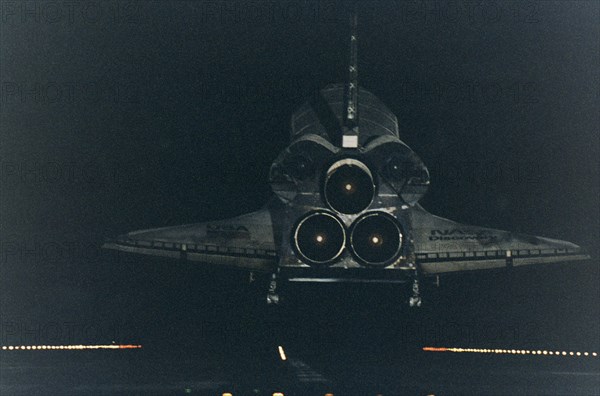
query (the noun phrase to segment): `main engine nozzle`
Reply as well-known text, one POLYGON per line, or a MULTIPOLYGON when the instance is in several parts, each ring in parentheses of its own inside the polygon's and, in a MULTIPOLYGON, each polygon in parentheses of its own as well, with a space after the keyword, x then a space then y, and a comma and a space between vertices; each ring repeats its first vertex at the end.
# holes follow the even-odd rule
POLYGON ((355 159, 347 158, 338 161, 329 167, 326 173, 323 189, 324 199, 328 206, 339 213, 348 214, 356 214, 361 212, 367 208, 371 203, 375 194, 375 183, 371 172, 365 164, 355 159))
POLYGON ((365 215, 356 220, 352 226, 350 232, 350 246, 353 254, 357 261, 364 265, 371 266, 385 266, 397 259, 400 254, 402 245, 403 237, 401 228, 397 220, 387 213, 381 212, 373 212, 365 215))
POLYGON ((293 247, 302 260, 310 264, 321 265, 326 265, 332 263, 341 256, 345 247, 346 233, 343 223, 336 217, 332 214, 320 211, 311 213, 301 219, 297 224, 293 233, 293 247))

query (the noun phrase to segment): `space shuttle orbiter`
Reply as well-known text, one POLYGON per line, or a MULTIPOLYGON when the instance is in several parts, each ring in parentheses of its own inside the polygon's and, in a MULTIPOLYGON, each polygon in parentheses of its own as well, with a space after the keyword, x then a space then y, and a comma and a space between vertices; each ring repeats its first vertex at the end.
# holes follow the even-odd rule
POLYGON ((269 302, 278 302, 277 281, 313 282, 413 282, 411 305, 420 305, 418 279, 450 272, 493 269, 578 260, 589 258, 579 246, 569 242, 462 224, 430 214, 417 203, 427 190, 430 182, 428 169, 415 152, 400 140, 397 118, 374 94, 358 86, 356 16, 353 17, 351 40, 351 53, 347 83, 326 86, 291 116, 291 142, 276 158, 270 169, 270 182, 275 196, 260 210, 231 219, 131 232, 106 243, 103 247, 120 251, 196 262, 200 265, 235 267, 246 271, 271 273, 272 277, 267 295, 269 302))

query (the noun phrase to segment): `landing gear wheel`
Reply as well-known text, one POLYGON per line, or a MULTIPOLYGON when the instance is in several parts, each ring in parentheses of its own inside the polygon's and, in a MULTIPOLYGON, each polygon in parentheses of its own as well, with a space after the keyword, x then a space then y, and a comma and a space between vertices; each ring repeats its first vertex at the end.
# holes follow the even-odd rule
POLYGON ((412 307, 420 307, 422 303, 422 301, 421 297, 419 297, 411 296, 409 300, 409 306, 412 307))

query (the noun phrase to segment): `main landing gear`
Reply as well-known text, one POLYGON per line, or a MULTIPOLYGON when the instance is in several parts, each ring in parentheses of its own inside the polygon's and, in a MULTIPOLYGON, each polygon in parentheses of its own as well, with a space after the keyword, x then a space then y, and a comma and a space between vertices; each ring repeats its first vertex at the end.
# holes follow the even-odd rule
POLYGON ((417 276, 415 276, 413 280, 412 289, 412 294, 410 298, 409 299, 409 306, 412 307, 420 307, 422 303, 422 299, 420 295, 419 286, 419 282, 417 276))
POLYGON ((277 287, 277 274, 276 272, 272 274, 268 289, 267 296, 267 304, 271 305, 275 305, 279 304, 280 300, 280 298, 276 291, 277 287))

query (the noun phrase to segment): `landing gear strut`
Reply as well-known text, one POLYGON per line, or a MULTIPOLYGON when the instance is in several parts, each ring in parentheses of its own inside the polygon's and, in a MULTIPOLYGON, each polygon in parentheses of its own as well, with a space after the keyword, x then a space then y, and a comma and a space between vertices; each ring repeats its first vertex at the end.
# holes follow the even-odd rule
POLYGON ((277 273, 273 273, 270 281, 267 296, 267 304, 271 305, 275 305, 279 304, 280 300, 280 296, 276 293, 277 285, 277 273))
POLYGON ((409 299, 409 306, 412 307, 420 307, 422 303, 422 301, 419 290, 419 283, 417 278, 416 277, 413 281, 412 290, 412 294, 410 298, 409 299))
POLYGON ((418 274, 418 270, 415 268, 412 286, 412 294, 410 298, 409 299, 409 306, 412 307, 420 307, 422 303, 422 299, 420 295, 418 274))

